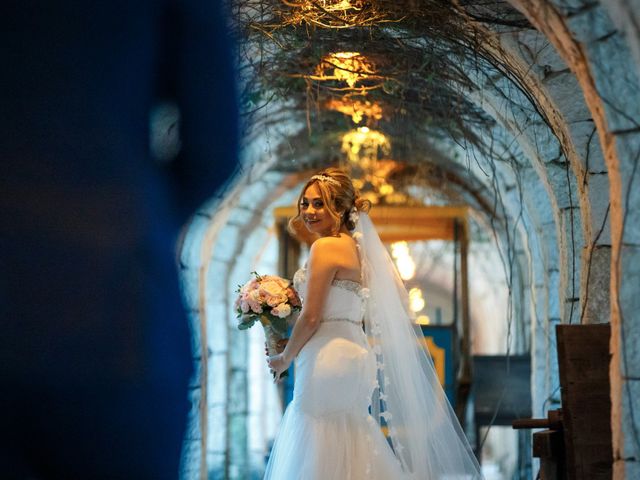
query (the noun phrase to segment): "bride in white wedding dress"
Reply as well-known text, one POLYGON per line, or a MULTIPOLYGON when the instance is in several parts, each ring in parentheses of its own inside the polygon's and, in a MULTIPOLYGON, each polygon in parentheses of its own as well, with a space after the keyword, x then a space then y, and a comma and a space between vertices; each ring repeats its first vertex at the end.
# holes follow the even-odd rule
POLYGON ((421 333, 412 322, 406 307, 406 292, 366 212, 371 203, 360 198, 347 174, 340 169, 330 168, 311 178, 301 192, 297 216, 291 222, 291 229, 298 230, 303 226, 317 237, 311 247, 307 266, 296 273, 293 283, 303 299, 303 307, 284 351, 267 360, 277 379, 295 359, 294 397, 284 414, 265 474, 265 480, 400 480, 481 479, 479 467, 438 382, 430 360, 419 342, 421 333), (389 441, 382 433, 381 423, 387 427, 389 441))

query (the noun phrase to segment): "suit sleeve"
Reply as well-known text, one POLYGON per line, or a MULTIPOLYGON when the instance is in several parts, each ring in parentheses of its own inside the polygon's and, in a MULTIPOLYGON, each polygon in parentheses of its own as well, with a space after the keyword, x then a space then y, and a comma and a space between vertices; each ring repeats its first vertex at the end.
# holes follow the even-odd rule
POLYGON ((226 11, 218 0, 178 0, 168 20, 174 23, 171 31, 175 41, 170 48, 175 67, 173 75, 175 94, 181 117, 181 133, 182 147, 179 156, 171 165, 173 179, 175 183, 180 220, 184 222, 205 201, 213 196, 234 174, 238 166, 238 113, 235 68, 232 60, 233 56, 232 43, 227 26, 226 11))

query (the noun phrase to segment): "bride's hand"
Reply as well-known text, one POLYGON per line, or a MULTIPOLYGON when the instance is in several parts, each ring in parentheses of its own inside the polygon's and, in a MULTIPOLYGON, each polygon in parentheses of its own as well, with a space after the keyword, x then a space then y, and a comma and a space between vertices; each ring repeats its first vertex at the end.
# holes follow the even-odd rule
POLYGON ((280 375, 290 367, 291 361, 288 357, 287 359, 283 352, 278 354, 267 358, 267 364, 274 374, 274 382, 276 382, 280 379, 280 375))

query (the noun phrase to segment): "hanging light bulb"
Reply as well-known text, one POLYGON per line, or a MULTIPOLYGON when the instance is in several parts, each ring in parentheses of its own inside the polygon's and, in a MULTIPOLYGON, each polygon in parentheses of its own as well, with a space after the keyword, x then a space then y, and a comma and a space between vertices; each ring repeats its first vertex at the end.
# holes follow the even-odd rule
POLYGON ((391 149, 391 144, 387 136, 383 133, 364 126, 345 133, 342 137, 342 145, 341 150, 346 156, 348 161, 354 165, 358 165, 365 170, 370 168, 376 163, 378 159, 390 153, 391 149))
POLYGON ((409 294, 409 302, 411 310, 416 313, 424 309, 425 305, 425 301, 423 297, 422 291, 418 288, 415 287, 410 289, 409 294))
POLYGON ((412 279, 415 275, 416 266, 410 255, 407 242, 402 241, 400 242, 394 242, 391 246, 392 256, 395 260, 397 268, 402 279, 406 281, 412 279))

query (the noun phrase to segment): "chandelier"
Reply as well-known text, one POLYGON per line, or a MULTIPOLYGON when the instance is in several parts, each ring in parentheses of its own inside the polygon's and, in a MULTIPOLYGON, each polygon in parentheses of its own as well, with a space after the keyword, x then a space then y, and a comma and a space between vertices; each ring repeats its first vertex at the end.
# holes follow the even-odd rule
POLYGON ((342 29, 360 26, 369 26, 382 21, 388 21, 388 13, 378 7, 374 1, 369 0, 281 0, 290 9, 285 18, 286 23, 296 25, 307 23, 323 28, 342 29))
POLYGON ((355 166, 359 166, 362 170, 368 170, 374 168, 377 161, 381 158, 390 154, 391 150, 391 145, 387 136, 383 133, 364 126, 345 133, 342 138, 342 143, 341 150, 345 155, 348 162, 355 166))
POLYGON ((341 98, 330 98, 325 104, 325 106, 328 110, 337 111, 346 115, 350 116, 352 120, 355 124, 359 124, 366 117, 371 120, 378 120, 382 119, 383 113, 382 107, 377 103, 365 99, 363 100, 354 99, 348 96, 344 96, 341 98))
POLYGON ((372 85, 366 80, 382 80, 382 77, 376 74, 376 67, 373 61, 358 52, 336 52, 324 56, 317 66, 313 75, 305 75, 309 79, 322 82, 333 81, 340 83, 346 83, 347 87, 334 87, 333 90, 355 90, 365 92, 373 88, 377 88, 381 85, 376 84, 372 85))

